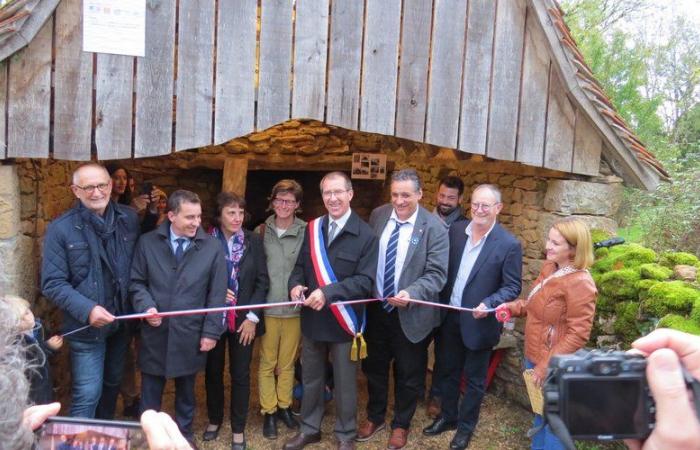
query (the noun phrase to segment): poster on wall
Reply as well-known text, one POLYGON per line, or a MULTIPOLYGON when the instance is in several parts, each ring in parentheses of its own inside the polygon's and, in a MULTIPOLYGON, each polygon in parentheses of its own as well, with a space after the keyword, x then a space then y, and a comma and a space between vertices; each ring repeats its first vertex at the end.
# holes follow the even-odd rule
POLYGON ((386 165, 387 155, 383 154, 365 153, 353 153, 352 160, 352 165, 351 178, 356 179, 369 179, 384 180, 386 177, 386 165))
POLYGON ((90 52, 115 54, 133 56, 145 56, 145 0, 83 0, 83 51, 90 52))

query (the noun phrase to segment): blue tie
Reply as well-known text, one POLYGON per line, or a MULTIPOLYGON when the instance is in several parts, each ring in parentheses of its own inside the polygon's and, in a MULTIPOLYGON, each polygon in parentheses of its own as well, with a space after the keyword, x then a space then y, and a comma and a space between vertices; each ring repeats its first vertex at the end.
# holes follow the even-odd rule
POLYGON ((382 302, 383 309, 387 312, 393 311, 394 307, 386 301, 386 298, 395 296, 395 266, 399 235, 399 230, 406 222, 395 221, 396 225, 390 236, 387 246, 386 253, 384 270, 383 291, 383 296, 384 300, 382 302))
POLYGON ((187 240, 184 238, 179 238, 175 240, 177 244, 176 250, 175 251, 175 255, 176 261, 178 264, 182 261, 184 254, 184 244, 187 240))

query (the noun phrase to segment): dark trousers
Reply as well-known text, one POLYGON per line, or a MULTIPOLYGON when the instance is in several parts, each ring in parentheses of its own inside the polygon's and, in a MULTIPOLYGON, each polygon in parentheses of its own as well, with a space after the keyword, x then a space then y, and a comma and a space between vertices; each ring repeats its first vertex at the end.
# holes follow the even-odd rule
POLYGON ((428 339, 433 341, 434 362, 432 371, 431 384, 428 396, 429 398, 442 399, 442 394, 440 390, 441 380, 442 375, 441 370, 442 365, 440 359, 442 355, 441 352, 439 334, 440 328, 435 328, 428 339))
POLYGON ((466 348, 463 343, 461 336, 459 317, 460 312, 449 312, 440 330, 442 375, 440 388, 442 393, 442 417, 451 422, 458 420, 458 431, 473 432, 477 424, 481 405, 485 391, 485 384, 491 352, 491 349, 474 350, 466 348), (463 371, 467 379, 467 388, 458 409, 460 380, 463 371))
POLYGON ((368 306, 368 320, 366 332, 368 355, 362 362, 362 368, 367 378, 369 398, 367 408, 367 419, 376 424, 384 424, 387 407, 389 383, 389 370, 393 360, 394 392, 394 417, 390 427, 408 429, 417 406, 417 401, 424 391, 427 360, 427 351, 428 337, 417 343, 412 342, 405 336, 400 324, 398 311, 396 308, 390 313, 385 312, 378 302, 368 306))
MULTIPOLYGON (((196 402, 195 393, 195 386, 196 372, 195 374, 174 378, 176 391, 175 398, 175 421, 183 435, 188 439, 193 439, 192 423, 194 418, 196 402)), ((141 377, 141 412, 150 409, 161 410, 162 395, 167 379, 163 376, 149 374, 142 372, 141 377)))
POLYGON ((239 334, 227 331, 221 337, 214 348, 208 353, 205 378, 206 386, 208 418, 210 423, 216 425, 222 424, 225 398, 224 393, 224 374, 226 346, 228 340, 229 366, 229 371, 231 379, 230 408, 230 420, 233 433, 244 433, 249 406, 250 388, 250 364, 252 356, 253 344, 245 346, 239 343, 239 334))

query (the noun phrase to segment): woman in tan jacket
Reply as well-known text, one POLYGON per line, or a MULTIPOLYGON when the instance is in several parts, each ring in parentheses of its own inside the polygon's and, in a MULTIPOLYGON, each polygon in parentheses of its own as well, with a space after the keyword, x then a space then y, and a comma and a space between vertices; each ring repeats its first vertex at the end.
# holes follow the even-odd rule
MULTIPOLYGON (((568 218, 556 222, 549 231, 546 243, 546 261, 527 298, 503 304, 497 309, 506 309, 514 316, 526 316, 525 333, 525 364, 527 368, 534 368, 534 376, 537 384, 542 385, 546 374, 549 361, 552 355, 572 353, 584 347, 589 338, 594 315, 597 292, 595 284, 588 270, 594 260, 591 236, 587 225, 579 219, 568 218)), ((532 441, 532 449, 564 449, 563 445, 547 426, 534 435, 532 441)), ((536 414, 534 426, 538 428, 542 421, 542 417, 536 414)))

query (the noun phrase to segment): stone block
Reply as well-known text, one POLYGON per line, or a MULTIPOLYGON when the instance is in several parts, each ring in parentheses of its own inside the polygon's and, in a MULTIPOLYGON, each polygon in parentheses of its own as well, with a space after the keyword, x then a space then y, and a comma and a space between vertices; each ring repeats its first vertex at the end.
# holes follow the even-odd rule
POLYGON ((544 201, 544 206, 546 210, 568 214, 577 214, 607 216, 613 216, 618 211, 622 198, 622 183, 607 184, 570 180, 550 180, 548 186, 544 201))
POLYGON ((514 181, 512 186, 528 191, 532 191, 537 189, 537 181, 533 178, 522 178, 514 181))
MULTIPOLYGON (((575 217, 583 221, 592 229, 601 229, 613 235, 617 235, 617 224, 614 220, 607 217, 588 215, 576 215, 575 217)), ((542 212, 539 217, 537 228, 538 235, 542 237, 543 240, 554 222, 560 220, 566 216, 546 212, 542 212)))

